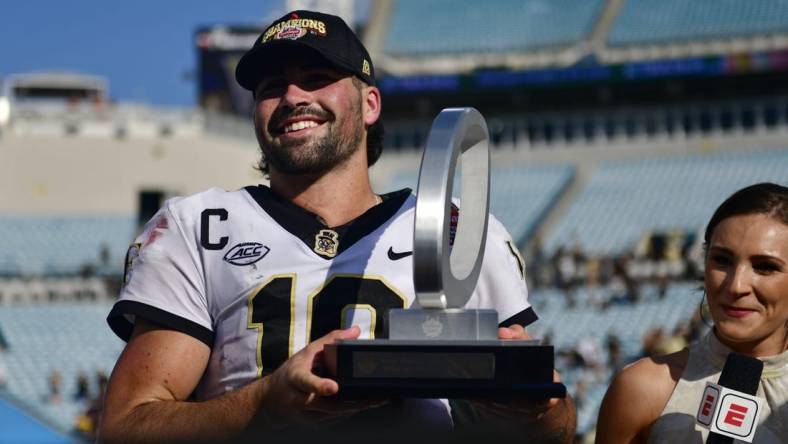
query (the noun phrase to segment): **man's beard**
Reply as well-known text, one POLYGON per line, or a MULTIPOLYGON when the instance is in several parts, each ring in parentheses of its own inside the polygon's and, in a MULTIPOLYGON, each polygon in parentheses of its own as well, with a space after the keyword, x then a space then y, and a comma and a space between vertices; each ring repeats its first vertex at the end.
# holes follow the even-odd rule
POLYGON ((263 132, 257 119, 255 119, 255 132, 264 157, 264 161, 272 168, 282 173, 295 175, 308 174, 321 174, 329 171, 348 160, 359 146, 363 137, 363 124, 360 119, 360 108, 359 104, 354 104, 345 117, 344 121, 337 121, 334 114, 328 111, 303 108, 290 109, 272 116, 271 123, 267 134, 263 132), (278 123, 288 118, 308 114, 325 117, 326 135, 319 137, 313 137, 305 141, 297 140, 284 142, 280 139, 271 137, 271 127, 277 127, 278 123))

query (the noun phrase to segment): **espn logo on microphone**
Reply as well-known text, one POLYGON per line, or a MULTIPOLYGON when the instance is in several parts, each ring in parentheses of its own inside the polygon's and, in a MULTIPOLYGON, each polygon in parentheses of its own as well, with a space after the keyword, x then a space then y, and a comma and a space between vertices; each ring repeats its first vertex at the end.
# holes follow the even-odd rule
POLYGON ((717 403, 720 397, 720 390, 713 385, 707 384, 702 399, 697 416, 697 421, 707 427, 711 425, 713 419, 713 415, 716 411, 717 403))
POLYGON ((762 407, 763 399, 708 382, 703 394, 696 419, 698 423, 704 426, 713 432, 747 442, 752 442, 758 422, 758 417, 762 407))

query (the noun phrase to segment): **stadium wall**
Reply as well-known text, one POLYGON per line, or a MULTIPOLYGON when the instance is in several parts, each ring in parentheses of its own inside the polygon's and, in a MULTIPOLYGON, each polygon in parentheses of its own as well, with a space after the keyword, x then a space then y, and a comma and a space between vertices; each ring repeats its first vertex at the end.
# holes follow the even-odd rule
POLYGON ((4 136, 0 140, 0 214, 62 215, 109 214, 136 214, 139 192, 143 190, 161 190, 166 195, 180 195, 193 193, 214 186, 232 189, 263 181, 261 175, 252 168, 259 158, 255 142, 203 134, 193 138, 125 139, 78 137, 28 137, 4 136))

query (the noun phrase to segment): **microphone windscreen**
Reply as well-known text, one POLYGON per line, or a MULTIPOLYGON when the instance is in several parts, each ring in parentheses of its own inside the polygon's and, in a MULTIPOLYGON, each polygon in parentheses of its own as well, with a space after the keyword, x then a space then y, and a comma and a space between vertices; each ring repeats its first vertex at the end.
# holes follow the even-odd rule
POLYGON ((719 385, 751 395, 756 395, 763 369, 763 362, 753 357, 731 352, 727 358, 718 381, 719 385))
MULTIPOLYGON (((718 385, 751 395, 756 395, 760 380, 763 368, 763 362, 753 357, 731 352, 727 358, 718 381, 718 385)), ((707 436, 706 444, 733 444, 733 438, 713 432, 707 436)))

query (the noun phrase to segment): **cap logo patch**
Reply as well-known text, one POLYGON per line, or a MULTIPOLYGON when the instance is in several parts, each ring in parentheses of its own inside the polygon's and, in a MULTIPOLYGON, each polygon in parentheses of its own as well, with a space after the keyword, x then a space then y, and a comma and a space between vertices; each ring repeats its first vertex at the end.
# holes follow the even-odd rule
POLYGON ((286 28, 281 31, 277 33, 274 39, 277 40, 286 39, 295 40, 302 37, 306 34, 306 29, 293 27, 291 28, 286 28))
POLYGON ((369 62, 365 59, 364 61, 363 59, 362 72, 365 74, 369 76, 371 75, 371 71, 369 62))
POLYGON ((326 26, 324 22, 319 20, 300 18, 294 18, 276 23, 266 30, 261 39, 260 43, 264 43, 270 40, 278 40, 287 39, 294 40, 302 37, 309 32, 321 36, 326 36, 326 26))

